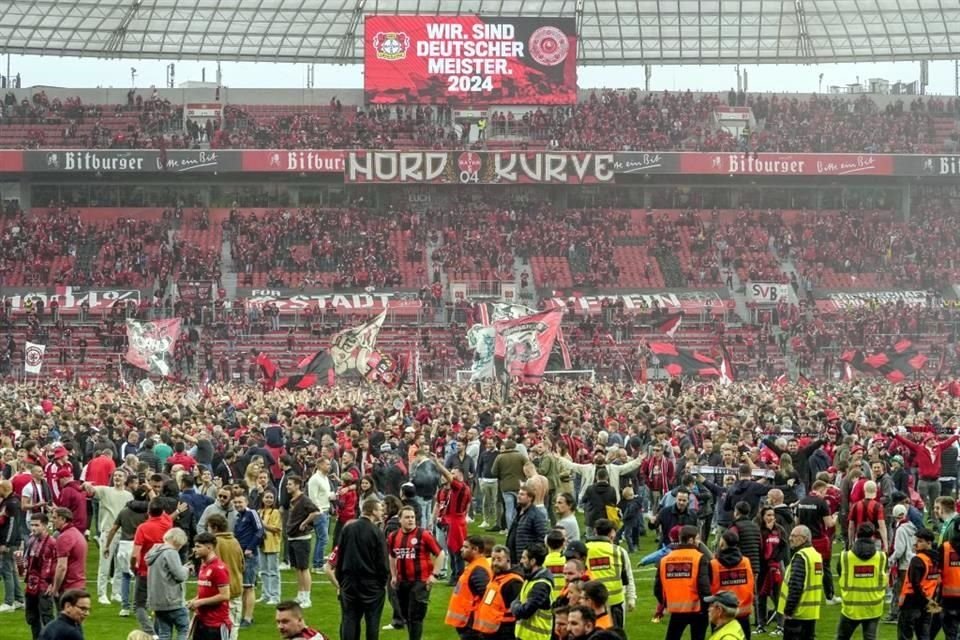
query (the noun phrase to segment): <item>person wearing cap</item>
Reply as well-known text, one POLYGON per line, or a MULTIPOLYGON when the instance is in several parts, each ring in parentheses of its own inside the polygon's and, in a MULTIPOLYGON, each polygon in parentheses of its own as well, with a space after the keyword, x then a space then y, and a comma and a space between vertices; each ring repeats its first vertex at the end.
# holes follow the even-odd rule
POLYGON ((727 530, 721 537, 717 554, 710 562, 711 574, 711 591, 715 593, 723 591, 733 593, 737 598, 739 605, 736 617, 742 627, 744 636, 749 639, 751 635, 750 616, 753 611, 755 584, 755 575, 750 561, 740 550, 740 535, 735 530, 727 530))
POLYGON ((858 626, 862 626, 864 640, 876 640, 878 624, 883 613, 887 579, 887 556, 875 545, 875 531, 872 523, 861 523, 856 530, 851 549, 841 552, 839 584, 842 603, 840 619, 838 625, 837 640, 850 640, 858 626))
POLYGON ((907 448, 913 453, 913 457, 917 466, 919 479, 917 486, 917 490, 926 505, 930 519, 934 519, 933 510, 935 501, 940 495, 940 478, 942 470, 942 461, 943 451, 959 439, 959 435, 953 435, 939 443, 934 434, 927 433, 923 435, 923 439, 921 444, 916 443, 898 434, 894 437, 895 441, 907 448))
POLYGON ((889 474, 893 482, 894 490, 908 495, 909 490, 910 474, 905 470, 904 460, 901 455, 897 454, 889 457, 889 462, 890 470, 889 474))
POLYGON ((914 549, 918 527, 908 516, 908 507, 904 504, 897 504, 893 507, 892 514, 894 522, 894 541, 893 550, 888 558, 888 566, 897 568, 892 588, 893 597, 891 602, 889 615, 881 621, 885 623, 897 624, 899 610, 898 597, 903 585, 911 559, 915 556, 914 549))
POLYGON ((711 573, 710 564, 706 556, 697 547, 698 531, 696 526, 686 525, 681 528, 678 545, 669 552, 660 562, 655 576, 654 595, 670 614, 670 618, 665 638, 669 640, 679 640, 688 626, 691 628, 691 640, 704 640, 706 636, 708 620, 703 601, 711 592, 711 573))
POLYGON ((62 446, 57 446, 53 452, 53 460, 47 463, 44 469, 44 474, 51 491, 53 504, 59 505, 60 492, 61 486, 59 481, 60 475, 62 470, 69 470, 72 477, 73 469, 68 457, 68 452, 66 448, 62 446))
POLYGON ((741 603, 737 595, 730 591, 723 590, 703 599, 707 607, 708 621, 714 630, 709 640, 746 640, 749 636, 745 635, 742 625, 737 615, 741 609, 741 603))
POLYGON ((916 554, 911 560, 899 595, 898 638, 902 640, 908 640, 916 634, 917 640, 926 640, 929 636, 932 615, 928 607, 935 603, 934 598, 940 582, 940 572, 939 559, 934 553, 933 549, 935 534, 926 528, 917 532, 914 549, 916 554))
POLYGON ((816 624, 819 619, 823 594, 824 560, 818 551, 812 547, 810 529, 803 525, 797 525, 791 532, 789 537, 790 545, 795 552, 785 573, 784 580, 785 588, 782 588, 777 610, 783 617, 783 639, 788 640, 808 640, 815 637, 816 624))

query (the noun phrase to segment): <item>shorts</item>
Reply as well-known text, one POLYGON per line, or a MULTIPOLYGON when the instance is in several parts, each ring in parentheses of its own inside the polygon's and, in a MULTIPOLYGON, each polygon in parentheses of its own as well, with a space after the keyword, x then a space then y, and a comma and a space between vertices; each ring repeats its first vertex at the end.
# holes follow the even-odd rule
POLYGON ((245 588, 251 588, 255 586, 258 572, 258 555, 255 553, 250 556, 244 556, 244 566, 242 580, 242 586, 245 588))
POLYGON ((288 540, 289 565, 296 570, 305 570, 309 569, 310 563, 310 549, 311 539, 305 539, 301 540, 295 539, 288 540))

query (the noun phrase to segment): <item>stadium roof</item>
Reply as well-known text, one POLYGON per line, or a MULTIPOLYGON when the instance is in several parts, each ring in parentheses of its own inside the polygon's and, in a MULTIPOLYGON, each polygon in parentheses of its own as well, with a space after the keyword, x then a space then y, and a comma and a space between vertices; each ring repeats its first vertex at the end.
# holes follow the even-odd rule
POLYGON ((382 13, 576 17, 581 37, 580 60, 583 64, 645 64, 814 63, 867 61, 956 59, 960 54, 960 4, 955 0, 3 0, 0 4, 0 53, 87 57, 317 63, 361 63, 364 15, 382 13))

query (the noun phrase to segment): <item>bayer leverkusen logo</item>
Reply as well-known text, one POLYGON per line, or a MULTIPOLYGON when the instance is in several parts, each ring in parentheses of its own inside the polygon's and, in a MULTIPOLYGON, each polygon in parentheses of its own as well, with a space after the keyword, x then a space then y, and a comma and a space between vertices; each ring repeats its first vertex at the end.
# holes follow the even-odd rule
POLYGON ((43 358, 43 351, 38 347, 34 345, 30 345, 25 350, 25 361, 28 366, 32 368, 34 367, 38 367, 42 364, 43 358))
POLYGON ((372 45, 379 59, 394 61, 405 59, 411 44, 409 36, 403 32, 387 32, 389 33, 377 32, 372 40, 372 45))
POLYGON ((458 165, 461 171, 472 174, 480 171, 481 167, 481 160, 479 154, 472 152, 463 152, 458 159, 458 165))

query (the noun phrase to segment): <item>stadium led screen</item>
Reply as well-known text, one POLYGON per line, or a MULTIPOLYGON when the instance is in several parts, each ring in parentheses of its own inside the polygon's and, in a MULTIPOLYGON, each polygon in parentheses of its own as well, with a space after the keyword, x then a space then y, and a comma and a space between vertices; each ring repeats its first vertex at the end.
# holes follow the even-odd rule
POLYGON ((577 42, 574 18, 489 18, 469 16, 424 16, 378 15, 365 18, 364 79, 366 103, 436 104, 465 106, 499 104, 574 104, 577 98, 576 68, 577 42))

